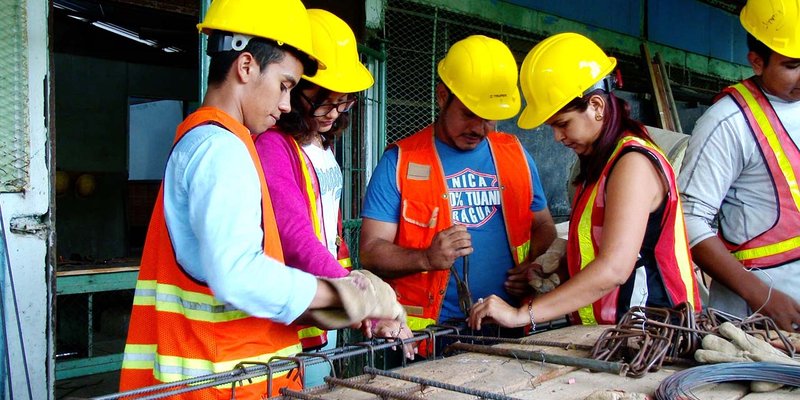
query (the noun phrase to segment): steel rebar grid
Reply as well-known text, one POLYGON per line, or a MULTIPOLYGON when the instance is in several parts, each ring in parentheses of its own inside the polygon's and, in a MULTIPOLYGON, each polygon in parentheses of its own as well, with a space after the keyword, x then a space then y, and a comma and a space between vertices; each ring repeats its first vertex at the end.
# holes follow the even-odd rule
MULTIPOLYGON (((415 387, 403 389, 400 391, 394 391, 370 385, 366 383, 356 383, 341 379, 329 377, 324 377, 325 382, 337 386, 341 386, 365 392, 375 394, 384 398, 392 398, 402 400, 419 400, 420 397, 409 394, 409 392, 419 392, 424 388, 420 387, 415 387)), ((365 367, 366 369, 371 367, 365 367)))
POLYGON ((534 340, 530 340, 527 338, 503 338, 499 337, 477 336, 450 334, 440 336, 443 338, 448 338, 460 340, 464 340, 488 342, 516 344, 541 346, 561 348, 567 350, 573 349, 576 350, 591 350, 594 346, 580 344, 552 341, 534 340))
MULTIPOLYGON (((319 395, 329 392, 335 387, 331 384, 322 385, 306 388, 300 391, 286 388, 281 388, 279 391, 284 397, 302 399, 319 399, 319 395)), ((363 374, 353 377, 344 379, 351 382, 360 383, 367 382, 374 378, 374 375, 363 374)))
POLYGON ((394 372, 381 370, 369 367, 365 367, 364 372, 371 374, 397 379, 419 384, 425 386, 433 387, 474 396, 484 399, 499 400, 520 400, 516 398, 500 394, 480 390, 428 379, 394 372))
POLYGON ((616 362, 604 361, 587 358, 550 354, 539 351, 530 351, 495 347, 462 343, 455 343, 448 346, 448 350, 459 350, 506 357, 526 360, 546 362, 547 363, 585 368, 593 371, 613 373, 619 375, 624 375, 628 370, 628 364, 616 362))
MULTIPOLYGON (((129 391, 91 398, 95 400, 112 400, 124 397, 129 399, 146 400, 159 399, 175 395, 255 378, 272 373, 279 373, 289 371, 298 367, 296 362, 284 360, 266 362, 269 365, 260 364, 236 368, 230 371, 200 376, 183 380, 136 389, 129 391)), ((362 347, 355 345, 350 345, 321 352, 329 356, 331 360, 336 360, 361 355, 378 350, 384 350, 400 344, 411 343, 425 340, 429 340, 429 336, 435 336, 457 332, 456 328, 436 326, 438 330, 427 329, 425 333, 418 334, 411 338, 400 341, 393 339, 372 339, 380 343, 374 345, 369 342, 362 342, 362 347)), ((306 366, 326 362, 320 358, 315 357, 305 361, 306 366)))
MULTIPOLYGON (((327 381, 327 384, 299 391, 286 388, 280 389, 280 393, 285 397, 307 400, 318 400, 322 394, 328 393, 337 386, 344 386, 356 390, 361 390, 353 385, 365 385, 376 377, 374 374, 363 374, 357 376, 345 379, 339 379, 336 381, 327 381)), ((425 386, 412 386, 397 391, 391 392, 392 396, 398 395, 402 396, 423 391, 425 386)), ((420 397, 412 397, 417 400, 420 397)))

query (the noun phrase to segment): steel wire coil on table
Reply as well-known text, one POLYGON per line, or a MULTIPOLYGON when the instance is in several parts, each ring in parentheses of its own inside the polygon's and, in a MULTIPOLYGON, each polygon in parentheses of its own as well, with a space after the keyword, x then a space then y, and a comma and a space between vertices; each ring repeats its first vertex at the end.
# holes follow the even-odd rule
POLYGON ((800 366, 765 362, 737 362, 735 363, 723 363, 698 366, 674 373, 662 381, 655 393, 657 400, 688 399, 699 399, 691 391, 709 384, 737 381, 759 381, 777 383, 792 386, 800 387, 800 366))

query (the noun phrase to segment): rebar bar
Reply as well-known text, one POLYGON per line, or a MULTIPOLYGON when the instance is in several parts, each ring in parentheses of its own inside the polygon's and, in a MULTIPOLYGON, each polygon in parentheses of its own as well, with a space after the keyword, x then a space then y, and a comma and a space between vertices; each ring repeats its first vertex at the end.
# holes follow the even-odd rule
MULTIPOLYGON (((324 380, 328 383, 333 385, 346 387, 357 390, 378 395, 384 398, 392 398, 402 400, 419 400, 420 397, 409 394, 405 391, 401 392, 397 392, 391 390, 373 386, 365 383, 355 383, 347 380, 330 377, 324 377, 324 380)), ((416 392, 421 391, 422 387, 413 389, 416 392)), ((365 367, 366 369, 371 367, 365 367)))
POLYGON ((406 381, 422 385, 475 396, 483 399, 500 400, 519 400, 516 398, 504 395, 447 383, 428 379, 394 372, 381 370, 369 367, 365 367, 363 372, 406 381))
POLYGON ((550 354, 540 351, 531 351, 461 343, 453 343, 447 349, 466 351, 520 359, 545 362, 547 363, 585 368, 593 371, 613 373, 619 375, 624 375, 628 370, 629 366, 624 363, 605 361, 587 358, 550 354))
POLYGON ((561 348, 567 350, 573 349, 578 350, 590 350, 594 347, 590 345, 552 341, 533 340, 528 337, 520 338, 504 338, 500 337, 478 336, 447 334, 439 337, 461 340, 502 343, 554 347, 561 348))
MULTIPOLYGON (((285 360, 269 362, 269 367, 263 363, 237 368, 230 371, 205 375, 178 381, 145 387, 124 392, 112 394, 91 398, 95 400, 111 400, 121 398, 143 400, 153 400, 212 387, 260 377, 271 373, 275 374, 288 371, 297 368, 297 363, 285 360)), ((330 357, 331 361, 365 354, 370 351, 383 350, 399 345, 395 339, 374 339, 366 346, 350 345, 321 352, 330 357)), ((404 339, 401 343, 414 343, 457 331, 457 329, 446 326, 431 327, 409 339, 404 339)), ((304 362, 307 366, 323 362, 320 358, 310 358, 304 362)))
MULTIPOLYGON (((307 388, 300 391, 287 388, 281 388, 280 392, 284 397, 306 399, 319 399, 319 395, 331 391, 335 386, 329 383, 325 383, 325 384, 307 388)), ((374 378, 374 375, 363 374, 353 377, 347 378, 344 380, 355 383, 364 383, 368 382, 374 378)))

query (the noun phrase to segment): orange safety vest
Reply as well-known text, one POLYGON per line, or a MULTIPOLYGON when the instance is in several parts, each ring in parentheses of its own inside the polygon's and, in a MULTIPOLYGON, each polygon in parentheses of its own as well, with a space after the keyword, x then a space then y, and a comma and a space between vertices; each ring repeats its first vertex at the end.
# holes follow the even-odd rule
MULTIPOLYGON (((209 287, 186 274, 177 262, 164 216, 163 182, 149 226, 136 288, 120 380, 120 392, 215 373, 230 371, 241 362, 267 362, 274 356, 290 356, 301 351, 295 328, 251 316, 216 299, 209 287)), ((219 109, 202 107, 188 117, 177 129, 175 144, 185 133, 198 126, 210 123, 221 126, 235 135, 246 145, 258 173, 261 186, 264 239, 263 249, 266 255, 282 262, 283 256, 270 198, 258 157, 247 128, 219 109)), ((235 390, 236 399, 260 399, 266 394, 268 376, 238 383, 235 390)), ((170 398, 206 400, 231 398, 231 384, 184 393, 170 398)), ((291 378, 284 372, 272 378, 273 395, 277 395, 280 387, 302 388, 296 373, 291 378)))
MULTIPOLYGON (((567 259, 570 276, 574 276, 595 259, 600 247, 604 222, 606 183, 612 168, 624 148, 635 147, 644 149, 658 160, 662 171, 668 180, 669 188, 667 203, 661 224, 662 230, 654 251, 658 269, 670 300, 675 305, 688 301, 699 312, 701 305, 690 254, 682 209, 674 171, 662 152, 649 142, 633 136, 627 136, 621 139, 604 168, 597 182, 586 186, 580 184, 576 191, 568 234, 567 259)), ((617 304, 619 288, 615 289, 593 303, 580 308, 574 316, 584 325, 617 324, 617 304)))
POLYGON ((763 269, 777 266, 800 259, 800 188, 797 181, 800 176, 800 151, 789 135, 766 96, 751 78, 722 90, 729 95, 740 108, 758 145, 777 195, 778 217, 774 225, 756 237, 738 245, 725 239, 721 229, 718 234, 732 254, 746 267, 763 269))
MULTIPOLYGON (((323 237, 322 227, 323 223, 320 214, 317 210, 317 194, 314 188, 314 182, 318 182, 315 171, 313 177, 306 161, 306 156, 302 149, 294 138, 285 134, 281 134, 284 138, 291 143, 296 151, 296 159, 301 169, 304 182, 301 188, 306 197, 309 208, 309 216, 313 224, 315 233, 318 239, 325 244, 323 237)), ((313 326, 302 325, 298 325, 298 335, 301 344, 304 350, 309 350, 321 348, 327 344, 327 331, 321 329, 313 326)), ((338 261, 342 267, 348 270, 352 268, 352 264, 349 254, 349 250, 342 236, 341 209, 339 210, 337 231, 338 229, 338 235, 336 241, 338 246, 337 255, 338 261)))
MULTIPOLYGON (((401 198, 401 213, 395 244, 405 248, 424 249, 429 247, 435 234, 452 226, 451 209, 443 168, 435 147, 433 127, 429 126, 421 131, 396 143, 398 148, 397 183, 401 198)), ((532 179, 523 147, 515 136, 492 131, 487 138, 497 172, 501 195, 502 212, 513 259, 516 265, 526 260, 530 249, 530 234, 534 213, 529 209, 533 198, 532 179)), ((398 300, 406 309, 408 316, 407 322, 410 329, 419 330, 437 322, 450 276, 449 269, 416 273, 398 278, 387 280, 397 293, 398 300)))

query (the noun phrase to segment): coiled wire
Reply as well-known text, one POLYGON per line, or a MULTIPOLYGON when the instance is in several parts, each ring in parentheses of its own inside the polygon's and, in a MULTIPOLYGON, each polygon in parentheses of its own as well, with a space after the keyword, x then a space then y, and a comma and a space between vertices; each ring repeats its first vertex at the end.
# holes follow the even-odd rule
POLYGON ((760 381, 776 383, 792 386, 800 386, 800 366, 765 362, 742 362, 740 363, 726 363, 712 364, 695 367, 674 373, 662 381, 655 393, 657 400, 688 399, 699 399, 691 391, 708 384, 736 381, 760 381))

